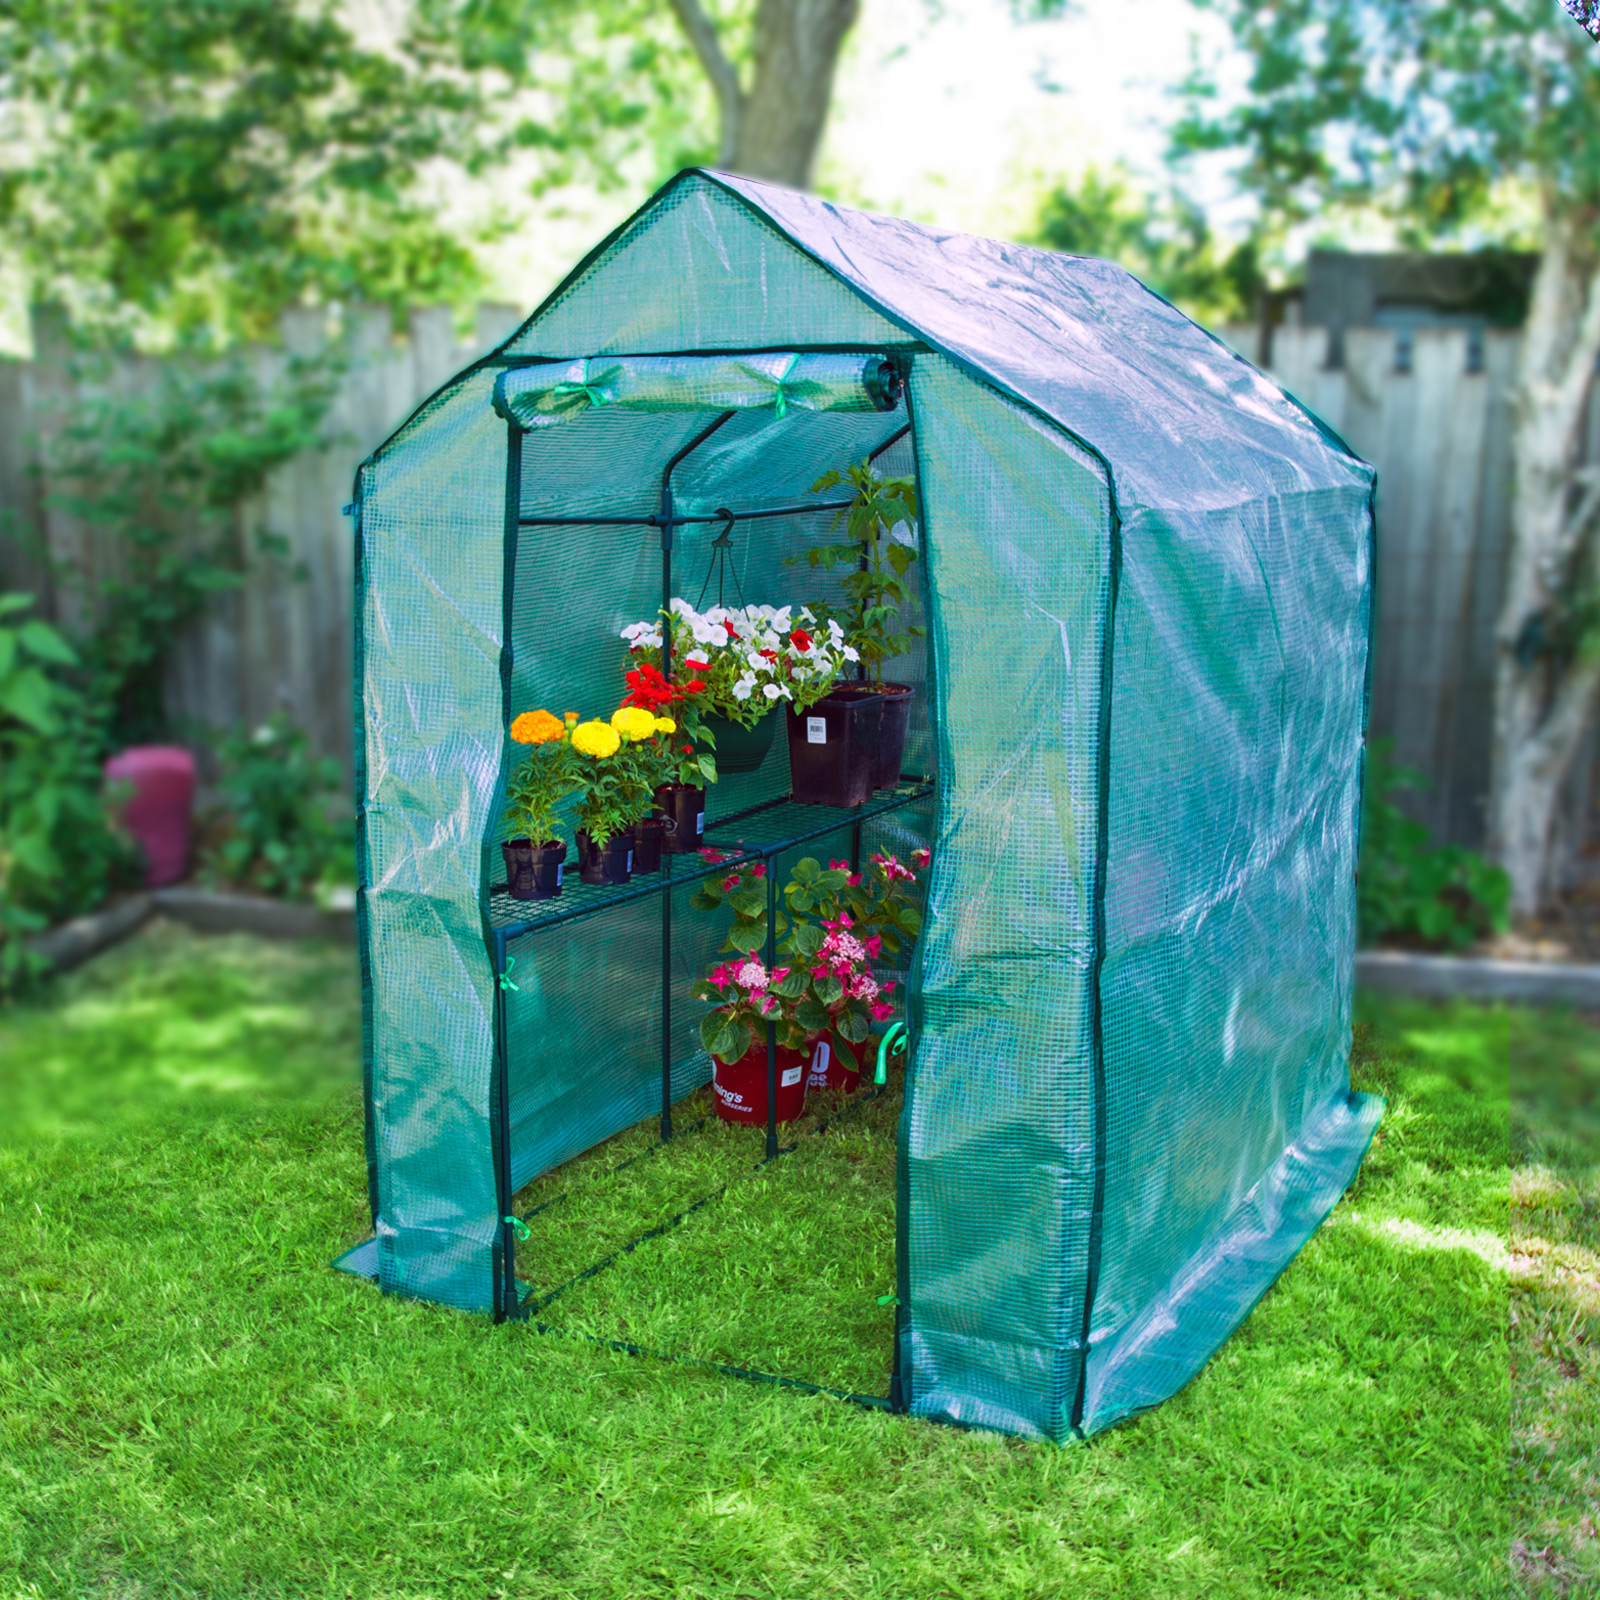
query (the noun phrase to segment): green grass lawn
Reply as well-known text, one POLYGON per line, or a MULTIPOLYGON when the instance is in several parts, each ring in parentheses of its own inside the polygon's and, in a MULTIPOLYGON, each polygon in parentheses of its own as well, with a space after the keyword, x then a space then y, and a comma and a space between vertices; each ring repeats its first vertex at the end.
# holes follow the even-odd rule
POLYGON ((1519 1011, 1512 1023, 1511 1215, 1512 1471, 1515 1569, 1527 1594, 1558 1595, 1600 1593, 1600 1197, 1600 1030, 1571 1016, 1534 1017, 1519 1011))
MULTIPOLYGON (((160 925, 0 1019, 0 1595, 530 1597, 886 1597, 1483 1596, 1508 1592, 1506 1010, 1371 1007, 1354 1077, 1391 1104, 1360 1179, 1325 1227, 1199 1379, 1162 1408, 1080 1447, 1060 1449, 942 1427, 381 1296, 325 1262, 365 1232, 357 996, 350 954, 191 936, 160 925)), ((548 1318, 579 1332, 772 1365, 857 1388, 885 1370, 888 1318, 867 1293, 892 1287, 892 1201, 885 1209, 887 1097, 756 1172, 746 1145, 714 1126, 605 1180, 629 1136, 524 1194, 526 1207, 576 1184, 607 1193, 603 1205, 568 1199, 539 1214, 529 1272, 546 1291, 709 1175, 729 1194, 552 1304, 548 1318)), ((1519 1422, 1524 1475, 1558 1523, 1587 1491, 1585 1479, 1540 1468, 1519 1422)), ((1549 1298, 1550 1361, 1585 1360, 1564 1300, 1549 1298)), ((1549 1239, 1578 1221, 1551 1176, 1549 1239)))

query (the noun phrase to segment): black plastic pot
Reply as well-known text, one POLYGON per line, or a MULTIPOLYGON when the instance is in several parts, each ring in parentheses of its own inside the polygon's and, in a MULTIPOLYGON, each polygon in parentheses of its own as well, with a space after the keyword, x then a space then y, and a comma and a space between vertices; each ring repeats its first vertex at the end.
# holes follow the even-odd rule
POLYGON ((715 738, 714 752, 719 777, 750 773, 759 769, 771 748, 778 720, 774 713, 768 712, 751 729, 717 715, 704 716, 703 723, 715 738))
POLYGON ((665 837, 665 823, 659 816, 649 816, 637 822, 633 830, 634 859, 632 869, 634 873, 654 873, 660 871, 665 837))
POLYGON ((880 686, 882 699, 873 784, 875 789, 896 788, 900 781, 904 752, 914 691, 914 686, 900 683, 885 683, 880 686))
POLYGON ((627 883, 631 876, 633 856, 633 839, 631 831, 615 835, 599 846, 583 829, 576 834, 581 881, 592 886, 617 886, 627 883))
POLYGON ((883 696, 866 684, 839 684, 824 699, 802 713, 790 709, 787 716, 793 799, 799 802, 849 808, 861 805, 873 794, 883 696))
POLYGON ((529 839, 516 839, 502 843, 502 852, 506 867, 508 895, 519 900, 542 900, 554 898, 561 893, 564 867, 567 851, 565 844, 559 841, 548 841, 536 848, 529 839))
POLYGON ((706 793, 703 788, 674 784, 660 787, 655 791, 655 801, 664 818, 664 851, 671 854, 684 854, 696 851, 702 846, 706 793))

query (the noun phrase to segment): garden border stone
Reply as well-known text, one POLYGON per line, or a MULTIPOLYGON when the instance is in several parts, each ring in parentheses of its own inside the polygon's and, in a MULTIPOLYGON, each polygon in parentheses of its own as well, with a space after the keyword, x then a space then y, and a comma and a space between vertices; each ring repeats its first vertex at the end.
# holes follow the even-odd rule
POLYGON ((355 939, 354 911, 326 911, 313 905, 292 904, 263 897, 179 887, 154 891, 150 897, 156 911, 198 930, 216 933, 241 932, 269 938, 296 939, 323 938, 351 944, 355 939))
POLYGON ((1458 998, 1568 1004, 1586 1010, 1600 1010, 1600 964, 1556 963, 1429 955, 1412 952, 1376 950, 1358 952, 1356 959, 1357 984, 1370 990, 1433 998, 1458 998))
POLYGON ((28 939, 27 946, 59 973, 70 970, 105 948, 131 935, 149 918, 155 908, 150 894, 137 893, 70 920, 28 939))

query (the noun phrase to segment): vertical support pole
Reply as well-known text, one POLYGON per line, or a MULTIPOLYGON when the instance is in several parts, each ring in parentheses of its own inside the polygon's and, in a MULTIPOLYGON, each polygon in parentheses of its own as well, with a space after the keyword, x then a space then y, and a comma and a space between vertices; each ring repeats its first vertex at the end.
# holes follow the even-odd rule
MULTIPOLYGON (((778 1087, 776 1024, 769 1020, 767 1024, 767 1106, 766 1160, 774 1160, 778 1152, 776 1107, 778 1087)), ((776 963, 776 856, 768 855, 763 858, 766 866, 767 910, 767 926, 765 950, 765 963, 769 975, 776 963)))
POLYGON ((506 970, 506 939, 497 929, 494 938, 495 1009, 497 1042, 494 1092, 491 1097, 494 1128, 495 1180, 500 1236, 499 1261, 500 1271, 496 1285, 494 1317, 496 1322, 504 1321, 517 1310, 515 1262, 515 1236, 511 1217, 512 1213, 509 1061, 507 1017, 507 992, 501 978, 506 970))
MULTIPOLYGON (((510 1221, 512 1196, 510 1112, 509 1027, 506 986, 501 981, 507 966, 506 938, 500 930, 489 930, 494 994, 493 1014, 495 1037, 494 1076, 490 1094, 491 1150, 496 1192, 498 1247, 494 1255, 494 1320, 503 1321, 517 1310, 514 1231, 510 1221)), ((515 584, 522 499, 523 431, 508 421, 504 516, 502 586, 502 637, 500 664, 503 725, 509 725, 515 652, 514 633, 515 584)), ((480 860, 480 899, 486 925, 492 847, 486 838, 480 860)), ((507 743, 500 776, 502 792, 509 773, 510 747, 507 743)))
MULTIPOLYGON (((661 894, 661 1100, 660 1137, 664 1143, 672 1138, 671 1094, 672 1034, 672 892, 670 885, 661 894)), ((669 609, 672 596, 672 557, 674 510, 669 470, 662 483, 660 537, 662 557, 662 676, 669 680, 672 669, 670 613, 669 609)), ((672 873, 672 856, 665 853, 662 865, 670 879, 672 873)))

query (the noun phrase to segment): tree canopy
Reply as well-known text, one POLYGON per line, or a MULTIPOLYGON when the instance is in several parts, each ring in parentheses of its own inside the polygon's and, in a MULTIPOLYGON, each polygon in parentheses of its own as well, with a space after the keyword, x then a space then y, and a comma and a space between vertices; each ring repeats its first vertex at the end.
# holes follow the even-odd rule
POLYGON ((476 248, 495 224, 446 215, 450 193, 525 151, 537 154, 537 180, 556 184, 580 172, 603 180, 639 139, 682 137, 685 119, 674 109, 694 69, 672 23, 638 0, 583 6, 575 0, 410 0, 387 38, 356 37, 332 0, 19 0, 0 16, 0 236, 33 296, 64 302, 79 321, 160 327, 171 337, 216 341, 267 333, 285 305, 352 296, 398 304, 464 300, 480 285, 476 248))
POLYGON ((1396 219, 1411 243, 1515 232, 1518 204, 1533 198, 1544 211, 1590 220, 1600 213, 1600 54, 1555 0, 1195 0, 1224 16, 1252 65, 1245 99, 1217 112, 1217 85, 1201 76, 1190 84, 1191 108, 1176 132, 1179 151, 1238 150, 1240 183, 1260 200, 1268 226, 1284 226, 1326 214, 1329 207, 1374 208, 1396 219))

